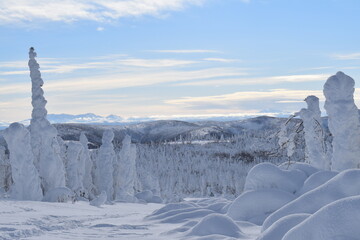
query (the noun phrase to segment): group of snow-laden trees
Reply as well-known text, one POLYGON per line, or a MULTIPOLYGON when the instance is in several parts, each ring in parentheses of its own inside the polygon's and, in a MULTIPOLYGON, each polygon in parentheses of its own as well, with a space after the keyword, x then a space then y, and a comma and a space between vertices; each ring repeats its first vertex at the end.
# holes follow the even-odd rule
MULTIPOLYGON (((315 96, 308 96, 305 100, 308 108, 304 108, 290 117, 290 119, 299 115, 302 120, 301 125, 305 134, 305 161, 318 169, 338 171, 360 167, 360 126, 359 111, 354 101, 354 88, 355 82, 351 77, 346 75, 342 72, 338 72, 337 74, 328 78, 324 86, 323 92, 326 99, 324 107, 328 116, 328 127, 331 133, 332 140, 331 145, 324 139, 326 137, 319 106, 319 99, 315 96)), ((296 130, 287 135, 286 134, 288 120, 281 128, 279 136, 279 145, 283 146, 286 145, 290 157, 293 144, 292 137, 296 134, 296 130)))
POLYGON ((33 108, 31 122, 29 128, 19 123, 13 123, 4 131, 3 136, 7 145, 8 154, 5 154, 5 148, 0 146, 0 179, 2 188, 0 194, 8 196, 13 199, 24 200, 66 201, 72 199, 83 199, 92 200, 102 193, 101 198, 110 201, 116 200, 121 201, 135 201, 134 195, 136 146, 131 143, 131 138, 126 136, 123 142, 123 147, 119 153, 115 153, 112 142, 114 135, 112 130, 105 130, 103 136, 103 143, 99 150, 91 154, 88 148, 88 140, 83 132, 80 136, 80 141, 63 141, 58 135, 56 128, 51 125, 47 118, 46 101, 44 97, 43 82, 39 69, 39 65, 35 59, 36 55, 34 48, 30 48, 29 55, 29 65, 32 84, 32 104, 33 108))

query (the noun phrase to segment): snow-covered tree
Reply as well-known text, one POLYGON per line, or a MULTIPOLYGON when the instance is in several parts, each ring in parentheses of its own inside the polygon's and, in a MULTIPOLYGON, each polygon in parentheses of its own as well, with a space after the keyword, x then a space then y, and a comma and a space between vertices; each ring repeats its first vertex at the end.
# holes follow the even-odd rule
POLYGON ((336 75, 329 77, 324 86, 324 94, 326 98, 325 107, 328 115, 329 129, 333 136, 333 143, 332 141, 333 151, 331 165, 331 170, 339 170, 339 171, 352 168, 360 168, 360 125, 358 109, 354 102, 354 87, 355 83, 353 79, 342 72, 338 72, 336 75))
POLYGON ((65 173, 64 164, 60 156, 60 148, 57 139, 57 131, 55 127, 53 127, 47 119, 47 111, 45 107, 47 102, 43 95, 44 93, 42 87, 44 83, 41 77, 40 68, 35 58, 37 55, 33 48, 30 48, 28 65, 30 70, 30 75, 32 83, 32 104, 33 108, 31 122, 30 121, 31 144, 33 153, 35 158, 34 161, 35 165, 39 172, 40 177, 42 181, 41 185, 44 193, 53 188, 65 186, 65 173))
POLYGON ((42 191, 40 185, 40 180, 38 172, 34 165, 34 159, 33 154, 31 148, 29 131, 21 124, 17 123, 13 123, 5 130, 3 135, 7 143, 10 154, 10 161, 12 173, 13 184, 10 189, 10 193, 12 198, 20 200, 41 200, 43 196, 42 191))
POLYGON ((11 184, 11 166, 8 158, 6 154, 5 153, 6 149, 5 147, 0 145, 0 189, 2 189, 6 192, 9 188, 11 184))
POLYGON ((326 157, 323 129, 321 123, 321 112, 319 106, 319 99, 315 96, 308 96, 305 100, 307 104, 307 108, 301 109, 299 113, 298 113, 303 121, 305 138, 306 148, 306 161, 315 167, 320 169, 329 170, 330 168, 330 161, 326 157))
POLYGON ((66 167, 66 186, 73 191, 79 196, 81 196, 84 191, 83 182, 83 178, 84 174, 85 166, 84 162, 80 157, 82 151, 82 147, 81 143, 73 141, 70 141, 66 143, 67 147, 66 155, 66 159, 65 163, 66 167))
POLYGON ((116 162, 114 164, 114 183, 115 199, 120 201, 129 202, 134 202, 134 187, 136 175, 136 146, 131 143, 131 136, 126 135, 122 143, 122 147, 120 151, 117 156, 116 162))
POLYGON ((114 137, 113 131, 109 129, 104 131, 102 139, 102 144, 98 152, 96 165, 97 169, 97 175, 98 184, 97 188, 99 192, 105 191, 107 196, 108 201, 114 200, 113 174, 114 170, 113 165, 115 161, 116 157, 113 144, 112 142, 114 137))
POLYGON ((80 136, 80 142, 82 146, 82 150, 80 154, 80 158, 83 163, 84 161, 85 166, 83 180, 83 184, 85 191, 85 197, 90 198, 88 199, 93 199, 94 195, 94 187, 92 175, 93 163, 91 159, 90 154, 88 147, 88 140, 84 132, 82 132, 80 136))

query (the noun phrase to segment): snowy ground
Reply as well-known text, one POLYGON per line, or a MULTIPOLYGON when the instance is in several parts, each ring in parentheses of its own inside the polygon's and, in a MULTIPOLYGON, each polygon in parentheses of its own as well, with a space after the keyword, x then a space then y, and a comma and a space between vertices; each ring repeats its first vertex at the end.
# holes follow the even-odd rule
MULTIPOLYGON (((101 207, 94 207, 85 202, 67 203, 56 203, 24 201, 0 200, 0 239, 28 239, 45 240, 70 239, 74 240, 79 239, 124 239, 128 240, 139 239, 146 240, 179 239, 194 239, 185 235, 182 231, 183 226, 188 221, 168 221, 171 222, 144 219, 144 218, 165 205, 163 204, 147 204, 117 203, 113 205, 104 205, 101 207)), ((256 238, 260 231, 260 227, 244 222, 241 229, 251 238, 240 238, 250 240, 256 238)), ((198 221, 202 218, 200 213, 198 218, 193 214, 190 222, 198 221)), ((218 235, 219 239, 235 239, 235 238, 218 235)), ((207 201, 206 198, 201 201, 207 201)))
POLYGON ((173 229, 177 224, 159 224, 152 222, 143 220, 146 215, 163 206, 162 204, 140 204, 118 203, 111 205, 105 205, 99 208, 91 206, 87 202, 65 203, 53 203, 41 202, 0 200, 0 239, 42 239, 46 240, 61 239, 156 239, 169 239, 165 236, 160 236, 160 233, 173 229))

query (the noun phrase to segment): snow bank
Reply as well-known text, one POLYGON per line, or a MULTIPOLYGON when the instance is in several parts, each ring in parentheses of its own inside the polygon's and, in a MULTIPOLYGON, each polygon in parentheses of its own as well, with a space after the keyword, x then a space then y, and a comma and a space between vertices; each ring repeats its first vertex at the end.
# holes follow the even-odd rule
POLYGON ((21 124, 17 123, 13 123, 4 131, 3 135, 7 143, 10 154, 10 162, 12 171, 12 175, 13 184, 10 189, 11 197, 18 200, 28 200, 39 201, 43 198, 43 194, 40 185, 41 183, 39 175, 34 165, 34 159, 33 154, 31 148, 29 131, 21 124))
POLYGON ((359 223, 360 221, 360 196, 354 196, 352 197, 344 198, 326 205, 307 219, 289 231, 283 238, 283 240, 310 240, 308 239, 325 240, 333 239, 340 240, 352 240, 359 239, 360 233, 359 223))
POLYGON ((264 222, 262 229, 263 232, 268 228, 275 222, 279 219, 290 214, 301 213, 308 213, 312 214, 324 206, 339 199, 351 196, 360 195, 360 188, 356 183, 360 182, 360 169, 352 169, 341 172, 337 175, 324 184, 303 195, 279 209, 270 215, 264 222))
POLYGON ((243 233, 232 219, 224 215, 220 214, 210 214, 204 218, 197 224, 192 228, 191 228, 187 234, 187 236, 207 236, 215 234, 220 235, 237 238, 244 237, 245 237, 243 233))
POLYGON ((272 189, 262 189, 264 190, 249 191, 245 192, 235 199, 228 209, 227 214, 231 218, 236 221, 248 221, 257 225, 261 225, 268 215, 283 206, 287 203, 295 199, 294 195, 288 192, 282 190, 272 189))
POLYGON ((326 109, 328 116, 328 123, 330 131, 333 136, 332 147, 333 145, 333 151, 331 163, 331 169, 339 171, 352 168, 360 168, 360 122, 358 109, 354 102, 354 90, 355 81, 350 77, 339 71, 336 75, 329 77, 325 84, 323 92, 326 98, 324 108, 326 109))
POLYGON ((249 172, 247 176, 244 189, 245 191, 249 190, 268 189, 279 189, 290 193, 294 193, 299 190, 302 186, 307 177, 303 171, 295 169, 296 170, 283 170, 272 164, 268 163, 262 163, 253 167, 249 172))
POLYGON ((167 212, 175 210, 191 208, 195 207, 196 205, 190 202, 183 202, 179 203, 172 203, 168 204, 152 213, 148 218, 150 218, 167 212))
MULTIPOLYGON (((272 226, 262 233, 257 240, 281 240, 286 233, 295 226, 297 225, 306 219, 311 215, 309 214, 291 214, 289 215, 284 217, 275 222, 272 226)), ((315 238, 310 238, 307 240, 312 239, 317 239, 315 238)))

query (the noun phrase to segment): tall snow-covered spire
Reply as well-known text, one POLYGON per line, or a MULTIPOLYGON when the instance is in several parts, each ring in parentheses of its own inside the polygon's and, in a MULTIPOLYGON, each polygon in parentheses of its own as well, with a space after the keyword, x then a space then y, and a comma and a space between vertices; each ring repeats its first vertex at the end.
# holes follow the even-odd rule
POLYGON ((342 72, 338 72, 337 74, 328 78, 324 86, 324 94, 326 98, 325 106, 329 119, 329 129, 333 136, 333 151, 331 165, 332 163, 331 169, 340 171, 351 168, 360 168, 360 125, 358 109, 354 102, 354 90, 355 81, 350 77, 346 75, 342 72))
POLYGON ((31 143, 33 152, 35 157, 34 162, 36 167, 39 171, 39 174, 42 181, 42 188, 45 193, 54 188, 65 186, 65 173, 64 164, 60 156, 60 148, 57 139, 57 131, 46 118, 47 112, 45 106, 47 102, 44 97, 44 92, 42 88, 44 83, 41 77, 41 74, 39 70, 40 67, 35 58, 37 54, 32 46, 29 51, 29 60, 28 64, 30 71, 30 75, 32 83, 32 107, 33 105, 32 118, 30 123, 31 143))

